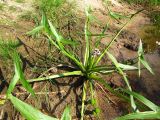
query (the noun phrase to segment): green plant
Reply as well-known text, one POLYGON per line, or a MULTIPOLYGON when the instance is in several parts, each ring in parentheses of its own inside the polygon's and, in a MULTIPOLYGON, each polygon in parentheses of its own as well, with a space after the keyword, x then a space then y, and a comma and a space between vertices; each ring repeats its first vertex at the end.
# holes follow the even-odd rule
POLYGON ((74 0, 73 1, 61 0, 35 0, 35 5, 38 7, 36 7, 38 12, 39 12, 41 16, 43 10, 43 12, 45 12, 47 17, 49 18, 56 28, 63 29, 70 21, 70 23, 74 22, 75 24, 76 19, 74 13, 75 15, 74 9, 75 11, 74 7, 75 9, 76 4, 74 0))
MULTIPOLYGON (((58 50, 75 64, 75 71, 64 73, 63 73, 56 75, 49 76, 41 78, 32 79, 27 81, 32 82, 44 81, 50 79, 69 76, 83 76, 84 78, 82 86, 83 86, 82 91, 82 99, 81 116, 81 120, 83 120, 85 112, 85 102, 88 96, 86 96, 88 91, 88 86, 90 90, 90 102, 94 107, 94 111, 98 113, 99 109, 98 106, 97 101, 94 94, 95 89, 94 88, 94 84, 95 82, 99 82, 103 85, 110 91, 118 96, 123 98, 127 100, 130 100, 133 111, 138 111, 137 106, 135 102, 132 93, 129 98, 123 95, 119 92, 115 91, 110 87, 106 81, 101 78, 101 75, 106 74, 110 74, 114 72, 118 73, 123 77, 125 82, 127 86, 127 89, 132 92, 132 89, 126 76, 124 72, 124 71, 131 70, 138 70, 138 68, 134 66, 122 64, 117 62, 117 61, 108 51, 113 42, 114 42, 123 29, 128 23, 128 22, 125 24, 106 46, 103 52, 102 53, 97 49, 96 49, 92 46, 91 45, 91 37, 88 35, 90 34, 89 29, 91 15, 90 11, 87 7, 85 11, 86 13, 86 20, 84 29, 86 45, 84 55, 84 60, 82 61, 79 59, 75 53, 67 49, 66 43, 67 44, 71 44, 75 41, 67 40, 60 35, 58 33, 54 26, 52 24, 50 20, 47 20, 46 16, 43 14, 41 22, 41 23, 42 24, 31 31, 27 33, 30 34, 34 34, 40 31, 44 31, 42 33, 47 37, 51 44, 57 48, 58 50), (100 62, 106 53, 112 62, 114 64, 110 65, 100 65, 100 62)), ((140 63, 142 63, 149 71, 153 73, 144 58, 142 50, 141 42, 140 41, 140 46, 138 54, 139 62, 139 72, 140 70, 140 63)), ((130 19, 134 16, 133 14, 130 19)), ((103 33, 101 34, 104 34, 104 30, 103 33)), ((95 46, 98 47, 99 45, 95 46)))
POLYGON ((0 4, 0 9, 1 11, 4 10, 5 4, 1 3, 0 4))
MULTIPOLYGON (((34 96, 35 96, 35 94, 28 81, 26 80, 24 75, 22 71, 22 65, 21 67, 22 63, 19 55, 15 50, 13 50, 11 55, 10 55, 12 58, 14 62, 15 72, 13 79, 12 79, 8 89, 7 92, 5 99, 5 100, 0 100, 0 103, 3 104, 4 104, 6 100, 8 100, 12 101, 11 102, 18 111, 28 120, 59 120, 56 118, 54 118, 46 115, 42 113, 38 110, 30 105, 28 105, 28 104, 13 96, 12 93, 15 87, 19 80, 20 82, 24 88, 34 96)), ((70 107, 67 106, 65 109, 63 114, 61 120, 71 120, 70 111, 70 107)))
POLYGON ((10 51, 16 50, 16 48, 20 45, 19 41, 13 40, 6 40, 0 39, 0 57, 4 59, 6 59, 10 58, 12 52, 10 51))
POLYGON ((151 110, 149 111, 145 111, 141 112, 131 113, 127 115, 117 118, 116 120, 122 120, 137 119, 160 119, 160 106, 158 106, 156 105, 146 98, 137 93, 126 90, 121 88, 120 90, 125 93, 130 94, 128 95, 133 95, 133 97, 145 105, 151 110))
MULTIPOLYGON (((82 60, 72 51, 66 46, 71 45, 69 46, 75 45, 75 41, 65 39, 59 34, 54 26, 53 26, 51 21, 46 18, 45 14, 42 15, 41 23, 38 27, 27 33, 31 35, 41 31, 45 35, 50 43, 52 45, 56 48, 66 57, 72 62, 74 66, 74 70, 70 72, 62 73, 55 75, 27 80, 26 80, 22 71, 22 65, 19 54, 15 50, 11 56, 12 60, 13 58, 15 69, 15 74, 11 82, 7 91, 7 97, 6 99, 10 100, 15 107, 26 119, 31 120, 35 120, 44 119, 46 120, 55 119, 57 118, 52 118, 43 114, 28 104, 23 102, 17 98, 12 95, 12 93, 18 81, 21 83, 24 88, 34 96, 35 94, 29 83, 33 82, 44 81, 49 79, 53 79, 62 77, 73 76, 78 76, 83 77, 82 82, 82 95, 81 116, 81 120, 85 119, 84 118, 86 108, 85 107, 85 103, 88 97, 90 102, 94 109, 93 112, 97 116, 100 111, 95 95, 95 83, 98 82, 100 83, 112 93, 130 102, 132 109, 134 113, 131 115, 140 115, 139 108, 137 101, 135 101, 135 98, 141 101, 146 105, 157 112, 159 108, 136 93, 133 92, 126 75, 124 71, 133 70, 139 70, 139 76, 141 70, 140 66, 141 62, 152 74, 153 72, 148 64, 144 59, 144 55, 141 40, 138 52, 138 68, 132 65, 128 65, 124 64, 118 62, 114 56, 109 52, 109 49, 124 28, 129 22, 125 23, 123 26, 107 45, 104 49, 102 53, 97 48, 100 44, 96 44, 96 49, 94 46, 91 46, 91 34, 89 29, 91 20, 91 12, 88 7, 85 10, 86 14, 86 18, 84 30, 85 34, 85 42, 86 42, 84 54, 84 59, 82 60), (115 72, 122 76, 126 84, 127 89, 114 90, 102 77, 104 75, 115 73, 115 72), (112 64, 107 64, 101 65, 101 61, 106 53, 112 64), (126 93, 130 95, 129 96, 122 94, 121 90, 126 93), (89 97, 87 95, 89 91, 89 97)), ((70 120, 71 118, 70 113, 70 109, 67 107, 61 119, 64 120, 70 120)), ((99 34, 96 42, 99 43, 101 38, 99 34)), ((123 116, 124 119, 129 119, 130 117, 123 116)), ((160 118, 160 116, 156 114, 156 118, 160 118)), ((106 29, 106 27, 102 32, 103 35, 106 29)), ((145 118, 143 116, 138 118, 145 118)), ((112 14, 113 17, 116 14, 112 14)), ((130 19, 134 16, 133 14, 130 19)))

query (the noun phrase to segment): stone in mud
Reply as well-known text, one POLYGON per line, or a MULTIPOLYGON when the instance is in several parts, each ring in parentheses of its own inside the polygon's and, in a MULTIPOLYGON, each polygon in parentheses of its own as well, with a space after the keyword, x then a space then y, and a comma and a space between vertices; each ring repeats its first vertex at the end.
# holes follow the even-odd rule
POLYGON ((125 42, 124 47, 131 50, 136 51, 138 50, 138 46, 134 44, 130 43, 126 43, 125 42))
POLYGON ((128 49, 135 51, 139 50, 138 49, 139 42, 140 38, 135 34, 127 31, 123 31, 120 36, 121 40, 122 43, 123 41, 123 46, 128 49))

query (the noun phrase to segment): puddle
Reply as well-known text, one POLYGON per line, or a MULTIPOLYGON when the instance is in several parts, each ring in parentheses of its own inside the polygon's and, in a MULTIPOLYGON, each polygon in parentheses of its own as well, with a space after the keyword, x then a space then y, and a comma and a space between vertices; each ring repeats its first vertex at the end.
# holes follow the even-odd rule
POLYGON ((152 101, 158 105, 160 105, 160 100, 159 102, 160 96, 159 92, 160 90, 160 81, 159 77, 160 71, 160 56, 157 52, 160 47, 156 43, 157 41, 160 42, 160 24, 152 23, 154 24, 147 24, 142 27, 141 28, 138 32, 137 31, 139 37, 142 39, 144 50, 146 54, 145 57, 150 66, 154 72, 154 75, 153 75, 146 70, 142 70, 142 73, 140 79, 137 74, 138 73, 131 73, 130 76, 131 74, 130 78, 134 81, 133 84, 135 90, 140 91, 141 94, 145 96, 152 101))
POLYGON ((140 29, 139 34, 139 35, 143 41, 144 45, 145 52, 149 53, 153 53, 156 49, 157 51, 158 45, 157 46, 156 42, 160 42, 160 11, 152 11, 149 13, 150 21, 153 23, 146 25, 145 25, 140 29))
POLYGON ((154 25, 147 25, 143 26, 139 32, 139 35, 142 40, 144 44, 143 47, 144 45, 144 49, 146 53, 152 53, 156 50, 158 49, 158 44, 157 46, 156 41, 160 42, 160 27, 158 27, 154 25))
MULTIPOLYGON (((137 91, 138 92, 146 97, 153 102, 158 105, 160 105, 160 93, 159 95, 160 87, 160 81, 159 77, 160 73, 160 46, 157 45, 156 42, 160 42, 160 12, 155 14, 154 15, 152 11, 152 16, 150 16, 151 21, 149 21, 149 23, 142 24, 144 19, 140 20, 140 24, 141 24, 139 28, 136 26, 137 27, 132 27, 136 29, 135 31, 137 36, 142 39, 144 51, 145 51, 145 58, 148 63, 154 72, 154 75, 153 75, 145 69, 142 70, 141 75, 141 77, 138 76, 138 72, 132 72, 128 74, 128 76, 132 85, 133 90, 137 91)), ((126 51, 122 53, 124 54, 123 56, 127 55, 128 58, 130 58, 135 55, 133 53, 125 50, 126 51)), ((133 40, 135 41, 136 37, 134 38, 133 36, 133 40)), ((134 53, 136 54, 135 56, 138 54, 134 53)), ((143 66, 141 67, 143 68, 143 66)), ((132 42, 133 44, 133 41, 132 42)))

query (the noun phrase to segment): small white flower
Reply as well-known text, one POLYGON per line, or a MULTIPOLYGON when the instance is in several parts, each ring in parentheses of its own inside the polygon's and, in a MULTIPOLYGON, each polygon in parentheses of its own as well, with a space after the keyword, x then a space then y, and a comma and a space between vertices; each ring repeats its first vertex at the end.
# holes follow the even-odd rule
POLYGON ((101 54, 100 50, 98 48, 94 48, 96 49, 93 51, 93 56, 97 56, 101 54))
POLYGON ((160 42, 156 41, 156 45, 157 44, 160 42))
POLYGON ((156 41, 156 43, 159 47, 160 46, 160 42, 158 41, 156 41))

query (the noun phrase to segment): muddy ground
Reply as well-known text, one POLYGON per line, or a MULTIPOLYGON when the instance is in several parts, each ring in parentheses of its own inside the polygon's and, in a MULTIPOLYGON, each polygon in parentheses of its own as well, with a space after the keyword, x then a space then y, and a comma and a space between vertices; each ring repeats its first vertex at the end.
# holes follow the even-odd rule
MULTIPOLYGON (((7 0, 3 1, 1 0, 0 3, 0 23, 0 37, 4 40, 17 40, 21 41, 21 46, 17 49, 21 54, 23 58, 24 66, 24 71, 26 79, 35 78, 41 76, 63 72, 63 70, 58 69, 56 66, 62 62, 67 62, 64 57, 61 57, 57 51, 53 50, 50 54, 48 50, 48 45, 44 37, 39 37, 41 38, 27 36, 26 32, 30 31, 35 26, 35 22, 30 14, 31 12, 36 13, 34 4, 32 0, 22 2, 18 2, 15 0, 7 0), (51 69, 47 72, 44 72, 49 69, 51 69)), ((79 81, 83 78, 67 78, 65 79, 57 79, 51 82, 51 81, 43 83, 34 83, 33 86, 37 94, 37 99, 34 98, 25 93, 21 86, 17 86, 15 93, 16 96, 39 109, 43 112, 51 116, 60 117, 66 105, 70 105, 72 110, 72 115, 73 119, 78 119, 80 115, 80 111, 81 99, 81 84, 79 81)), ((123 62, 123 61, 135 58, 137 55, 137 51, 139 40, 145 38, 146 30, 145 26, 151 25, 150 17, 149 19, 148 15, 148 11, 144 10, 144 11, 136 15, 130 23, 125 28, 114 44, 111 48, 111 52, 115 55, 119 62, 123 62)), ((141 78, 138 77, 137 72, 129 72, 128 76, 134 90, 142 94, 154 102, 160 105, 159 95, 160 87, 160 81, 159 77, 160 71, 159 69, 160 65, 160 56, 158 53, 158 49, 155 49, 147 53, 146 58, 155 72, 154 76, 147 71, 143 70, 141 78)), ((106 90, 98 84, 96 86, 97 96, 99 104, 101 111, 100 119, 105 120, 112 120, 117 117, 125 114, 129 112, 129 105, 113 95, 106 90)), ((114 20, 109 18, 107 10, 102 1, 96 0, 88 0, 87 4, 91 5, 94 11, 93 13, 97 18, 102 25, 99 25, 94 23, 91 28, 91 31, 96 34, 101 32, 106 23, 110 19, 110 25, 109 29, 106 33, 110 35, 114 35, 117 31, 127 19, 114 20)), ((13 76, 14 72, 14 68, 12 62, 9 60, 5 61, 2 59, 0 59, 0 89, 1 97, 4 95, 8 86, 9 82, 13 76)), ((8 100, 5 104, 0 106, 0 119, 5 120, 23 120, 19 113, 13 107, 8 100)), ((122 13, 126 15, 132 14, 139 10, 140 7, 135 5, 131 6, 124 2, 118 2, 115 0, 113 0, 110 5, 110 9, 116 12, 122 13)), ((105 77, 106 80, 114 85, 119 87, 124 85, 122 78, 115 74, 114 75, 105 77)), ((78 15, 82 15, 84 18, 84 6, 83 1, 78 1, 77 7, 78 15)), ((103 38, 101 43, 103 47, 110 41, 110 37, 105 37, 107 38, 103 38)), ((85 119, 98 119, 91 116, 91 111, 87 111, 85 119)), ((154 42, 152 41, 149 43, 145 43, 148 44, 153 43, 154 48, 158 48, 154 42)), ((83 30, 83 22, 79 27, 83 30)), ((74 32, 74 25, 73 30, 74 32)))

